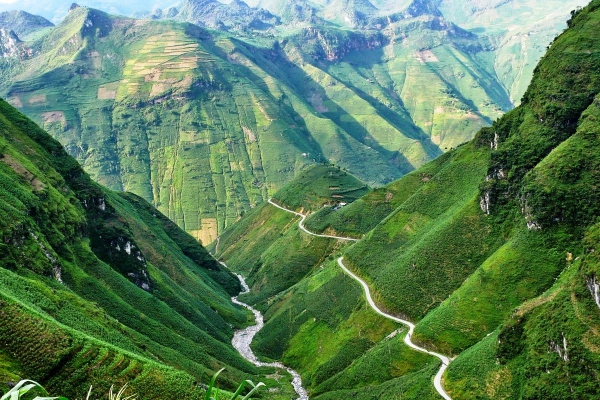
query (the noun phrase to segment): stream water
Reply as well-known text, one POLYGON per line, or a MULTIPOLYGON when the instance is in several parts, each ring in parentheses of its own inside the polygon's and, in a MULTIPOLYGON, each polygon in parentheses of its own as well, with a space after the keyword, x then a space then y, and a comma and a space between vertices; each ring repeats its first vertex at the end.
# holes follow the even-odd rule
MULTIPOLYGON (((250 345, 255 335, 263 328, 264 324, 263 315, 257 310, 249 305, 238 300, 238 295, 230 300, 234 303, 244 307, 253 312, 256 324, 240 330, 235 331, 232 341, 232 345, 243 357, 257 366, 262 367, 272 367, 284 369, 293 377, 292 384, 296 393, 299 396, 297 400, 309 400, 307 391, 303 387, 300 375, 295 371, 279 362, 275 362, 267 363, 259 361, 251 349, 250 345)), ((243 276, 237 274, 243 289, 239 295, 249 293, 250 289, 243 276)))

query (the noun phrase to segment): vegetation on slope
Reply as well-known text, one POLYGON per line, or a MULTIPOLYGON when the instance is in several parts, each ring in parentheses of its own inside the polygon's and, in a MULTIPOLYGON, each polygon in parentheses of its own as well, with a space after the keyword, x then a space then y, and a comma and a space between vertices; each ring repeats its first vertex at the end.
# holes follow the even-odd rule
POLYGON ((467 393, 471 396, 485 399, 500 398, 565 398, 592 399, 598 396, 597 373, 600 363, 598 348, 598 314, 599 310, 594 283, 599 272, 597 256, 599 239, 597 234, 598 226, 594 225, 589 231, 583 243, 585 256, 563 260, 564 269, 554 285, 540 296, 525 303, 514 311, 508 320, 492 334, 463 353, 449 368, 447 380, 449 389, 458 397, 466 397, 467 393))
POLYGON ((490 169, 495 172, 500 167, 507 171, 505 180, 497 179, 482 187, 483 193, 511 193, 512 200, 506 203, 491 195, 491 211, 498 214, 512 205, 521 205, 527 223, 544 241, 539 248, 549 248, 548 244, 555 244, 553 278, 562 272, 555 284, 540 297, 520 307, 500 329, 497 343, 480 343, 473 347, 448 375, 456 380, 456 391, 471 390, 478 392, 486 389, 483 381, 501 373, 510 384, 509 395, 522 398, 553 397, 593 398, 598 394, 593 384, 598 366, 598 353, 593 343, 598 340, 593 316, 597 311, 595 281, 597 266, 594 254, 597 250, 597 189, 599 161, 598 154, 598 122, 600 115, 597 59, 587 56, 590 49, 597 48, 600 39, 597 34, 600 18, 598 2, 592 2, 589 7, 576 14, 570 22, 571 29, 556 41, 538 68, 539 78, 533 81, 527 96, 528 101, 520 111, 506 117, 508 124, 498 126, 497 133, 505 142, 500 142, 496 162, 490 169), (457 372, 469 376, 473 373, 466 366, 475 362, 484 365, 486 374, 473 381, 473 387, 465 386, 465 380, 456 376, 457 372), (501 362, 497 368, 486 365, 483 360, 473 360, 473 355, 483 351, 497 355, 501 362), (518 146, 529 151, 529 159, 517 157, 510 151, 518 146), (519 126, 519 131, 506 129, 511 126, 519 126), (551 75, 558 77, 549 82, 546 77, 551 75), (540 117, 532 121, 532 114, 540 117))
MULTIPOLYGON (((593 305, 593 272, 569 275, 574 279, 563 282, 562 297, 555 286, 543 296, 524 305, 504 324, 515 308, 550 289, 564 269, 594 246, 580 243, 585 229, 597 220, 597 107, 595 97, 599 91, 597 58, 592 56, 593 49, 598 48, 598 2, 592 2, 590 6, 575 15, 569 23, 570 29, 558 38, 538 67, 521 106, 482 132, 469 147, 492 148, 487 174, 475 198, 471 200, 471 218, 477 216, 493 229, 487 232, 452 230, 454 236, 444 239, 458 250, 481 251, 486 243, 493 243, 488 253, 478 260, 468 278, 447 292, 449 296, 417 325, 416 338, 441 350, 458 353, 476 344, 457 359, 448 371, 449 389, 455 397, 508 398, 592 398, 597 395, 596 386, 586 384, 597 371, 597 352, 589 345, 579 343, 580 300, 593 305), (481 243, 468 247, 463 244, 472 234, 481 243), (574 308, 558 306, 561 298, 566 300, 570 295, 574 308), (572 340, 573 360, 565 355, 572 340), (501 360, 500 365, 491 365, 496 358, 501 360), (502 361, 508 352, 508 359, 517 361, 502 361), (487 337, 500 326, 505 327, 487 337), (549 321, 573 321, 563 323, 549 321)), ((436 289, 421 280, 403 302, 377 278, 388 269, 402 273, 403 258, 390 257, 388 267, 378 268, 368 259, 381 253, 383 233, 395 226, 390 218, 374 229, 366 240, 350 249, 348 255, 380 292, 382 301, 391 308, 410 315, 423 303, 409 297, 418 293, 436 294, 436 289)), ((445 280, 473 259, 472 255, 438 250, 427 258, 432 274, 445 280)), ((459 227, 468 227, 469 219, 458 218, 459 227)), ((415 252, 417 258, 428 252, 422 248, 415 252)), ((439 238, 428 245, 443 243, 439 238)))
POLYGON ((324 207, 311 214, 306 220, 305 225, 311 232, 320 233, 327 231, 343 236, 360 237, 370 231, 410 197, 433 177, 452 157, 453 152, 449 152, 422 167, 418 170, 407 175, 401 179, 374 190, 350 204, 342 208, 330 207, 324 207))
POLYGON ((33 15, 23 11, 9 11, 0 13, 0 29, 4 29, 11 30, 16 33, 19 37, 24 39, 29 35, 39 30, 54 26, 51 22, 44 18, 36 15, 33 15))
MULTIPOLYGON (((418 321, 414 338, 430 348, 459 355, 449 368, 444 383, 453 398, 594 398, 598 396, 597 373, 599 367, 597 314, 600 307, 597 276, 598 226, 598 124, 600 113, 597 50, 600 46, 600 1, 595 1, 572 16, 568 30, 555 41, 536 69, 534 78, 519 107, 480 132, 471 143, 383 188, 371 192, 348 206, 334 211, 322 209, 308 219, 307 226, 365 237, 353 246, 341 249, 352 268, 370 283, 378 303, 392 311, 418 321)), ((325 262, 322 268, 289 289, 295 296, 280 293, 266 300, 267 325, 256 341, 263 351, 282 342, 278 354, 314 380, 318 375, 310 362, 321 353, 307 351, 329 335, 320 322, 319 313, 311 312, 323 296, 339 299, 339 283, 314 297, 309 284, 328 269, 325 262), (301 337, 302 348, 294 341, 301 337), (286 329, 297 326, 297 333, 286 329)), ((369 380, 369 387, 344 389, 325 382, 358 382, 360 359, 356 355, 352 362, 339 363, 338 372, 312 389, 323 398, 349 395, 366 398, 382 394, 381 390, 392 387, 411 397, 411 388, 404 386, 410 374, 377 386, 369 380)), ((431 382, 419 381, 422 390, 431 382)))
MULTIPOLYGON (((485 175, 489 158, 489 150, 469 144, 454 152, 434 176, 420 187, 360 242, 347 251, 346 260, 372 283, 377 292, 375 296, 381 305, 395 311, 400 311, 411 319, 418 319, 434 308, 459 286, 501 243, 493 226, 479 208, 479 182, 485 175)), ((414 180, 413 176, 402 179, 414 180)))
POLYGON ((258 370, 239 356, 230 344, 232 327, 246 324, 247 314, 230 303, 230 296, 240 290, 238 279, 221 266, 191 237, 137 196, 110 191, 94 183, 56 141, 4 101, 0 101, 0 252, 1 374, 7 378, 28 377, 40 382, 50 390, 71 397, 83 397, 91 385, 105 393, 111 384, 120 385, 130 381, 132 390, 145 398, 199 398, 204 395, 197 382, 206 382, 220 366, 229 366, 223 384, 229 389, 249 375, 257 376, 258 370))
POLYGON ((347 204, 351 203, 369 192, 369 187, 358 179, 337 167, 322 165, 318 165, 300 173, 293 181, 277 192, 273 199, 287 208, 308 212, 319 209, 325 205, 338 206, 342 203, 347 204))
MULTIPOLYGON (((335 240, 306 235, 296 226, 300 218, 266 203, 255 208, 231 228, 227 230, 212 247, 217 257, 225 259, 230 267, 246 275, 252 292, 243 296, 246 302, 257 303, 287 289, 310 274, 313 269, 339 249, 342 244, 335 240)), ((301 209, 320 207, 323 202, 341 201, 336 196, 344 196, 343 200, 350 202, 359 194, 368 192, 368 188, 364 183, 336 167, 325 165, 318 165, 310 168, 276 193, 274 199, 284 204, 301 209)))
MULTIPOLYGON (((343 273, 335 263, 335 256, 346 247, 345 242, 307 235, 298 228, 299 217, 265 203, 251 211, 225 232, 212 247, 229 267, 246 275, 252 291, 243 296, 244 301, 255 304, 265 315, 266 325, 257 335, 253 344, 254 350, 263 357, 280 360, 296 369, 302 370, 303 383, 311 392, 311 396, 344 396, 348 393, 362 393, 359 398, 379 393, 383 396, 393 393, 400 387, 409 388, 415 398, 436 398, 435 389, 424 392, 419 387, 425 386, 438 362, 431 357, 414 352, 402 342, 403 332, 396 332, 397 326, 371 312, 362 295, 361 288, 343 273), (357 389, 368 386, 373 389, 357 389)), ((331 200, 330 186, 364 189, 364 184, 335 167, 317 165, 299 176, 275 194, 275 198, 285 204, 294 204, 298 209, 318 206, 331 200)))
POLYGON ((477 54, 489 54, 491 44, 445 20, 437 10, 415 5, 410 14, 395 20, 386 31, 352 31, 323 24, 308 28, 282 29, 275 39, 268 34, 238 38, 171 21, 137 21, 82 7, 72 10, 62 23, 39 38, 23 44, 27 58, 2 60, 2 94, 56 137, 97 181, 113 189, 130 191, 146 199, 203 244, 211 243, 228 225, 273 194, 312 163, 333 162, 372 186, 388 183, 472 137, 476 131, 512 107, 505 90, 477 54))

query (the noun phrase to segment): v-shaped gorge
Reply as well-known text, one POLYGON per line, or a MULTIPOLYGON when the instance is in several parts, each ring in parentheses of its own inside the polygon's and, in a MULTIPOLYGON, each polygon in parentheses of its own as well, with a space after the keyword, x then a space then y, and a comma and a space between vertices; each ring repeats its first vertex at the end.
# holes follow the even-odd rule
POLYGON ((375 314, 364 300, 361 287, 344 273, 336 261, 342 255, 346 266, 369 285, 375 303, 385 311, 416 323, 413 341, 425 348, 453 357, 441 383, 452 399, 490 398, 593 398, 599 395, 595 377, 600 366, 598 282, 598 196, 600 164, 598 134, 600 66, 596 51, 599 47, 600 2, 595 1, 571 18, 568 30, 556 39, 539 65, 520 106, 477 134, 475 139, 394 182, 359 197, 351 195, 360 182, 335 166, 322 165, 309 169, 273 196, 273 203, 308 216, 302 225, 311 233, 360 239, 355 243, 306 234, 298 225, 300 217, 267 203, 256 208, 220 236, 216 255, 247 277, 252 291, 241 298, 264 312, 266 325, 256 338, 252 348, 261 355, 276 358, 300 372, 313 399, 358 398, 440 398, 432 380, 441 365, 438 359, 414 351, 404 343, 404 328, 375 314))
MULTIPOLYGON (((501 28, 481 22, 482 29, 464 30, 445 17, 444 12, 458 20, 458 12, 449 13, 447 3, 415 2, 402 5, 406 11, 389 8, 390 16, 384 24, 377 22, 388 5, 376 4, 380 9, 357 7, 375 13, 356 26, 339 25, 321 17, 307 22, 288 22, 284 16, 280 24, 266 30, 217 32, 170 20, 154 21, 112 16, 91 8, 75 7, 56 28, 38 28, 17 38, 2 62, 2 95, 55 136, 97 181, 113 189, 130 191, 145 198, 203 244, 212 243, 221 232, 311 164, 329 161, 343 167, 373 187, 389 183, 466 140, 508 110, 519 99, 534 63, 541 54, 540 46, 525 49, 516 44, 495 43, 506 36, 513 17, 502 8, 501 28)), ((560 31, 570 5, 560 3, 556 12, 565 16, 549 28, 536 29, 526 35, 560 31)), ((524 27, 532 26, 540 10, 534 6, 519 18, 524 27)), ((220 9, 208 7, 201 12, 220 9)))

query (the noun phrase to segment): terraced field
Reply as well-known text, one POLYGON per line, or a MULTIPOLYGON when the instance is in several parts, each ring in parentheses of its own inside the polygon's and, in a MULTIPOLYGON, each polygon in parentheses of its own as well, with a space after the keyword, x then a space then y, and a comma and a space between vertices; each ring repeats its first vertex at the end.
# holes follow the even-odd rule
POLYGON ((293 211, 313 211, 309 217, 262 207, 248 214, 223 235, 219 254, 248 275, 254 286, 266 294, 247 298, 265 313, 266 327, 257 337, 255 350, 280 358, 302 374, 312 395, 320 399, 348 398, 367 399, 399 395, 405 398, 440 398, 428 390, 439 363, 420 364, 414 355, 405 352, 391 360, 377 352, 383 323, 365 326, 370 317, 362 314, 364 302, 350 306, 358 294, 331 269, 336 258, 369 286, 374 301, 386 315, 415 322, 413 341, 420 346, 449 356, 452 360, 442 379, 447 394, 454 399, 594 398, 599 395, 596 376, 600 367, 598 324, 598 244, 598 178, 599 62, 592 49, 599 48, 600 1, 593 2, 570 19, 570 28, 556 40, 538 66, 521 105, 478 133, 475 139, 392 183, 371 191, 343 207, 320 200, 302 175, 273 197, 293 211), (317 244, 350 234, 355 240, 329 248, 317 244), (308 237, 305 230, 297 230, 299 217, 307 229, 325 235, 308 237), (385 363, 368 360, 371 354, 378 354, 385 363), (366 338, 375 345, 359 343, 366 338), (341 340, 350 342, 353 353, 341 340), (408 363, 404 369, 394 362, 408 363))
POLYGON ((328 25, 275 28, 275 38, 268 34, 236 36, 204 30, 196 26, 169 21, 153 21, 114 17, 96 10, 80 7, 72 11, 60 25, 23 45, 31 50, 32 58, 6 64, 0 93, 55 136, 97 181, 113 189, 132 191, 149 201, 202 243, 211 243, 231 224, 277 191, 308 166, 323 162, 336 164, 372 186, 381 186, 411 171, 465 141, 512 107, 510 95, 489 63, 490 42, 454 26, 434 11, 421 10, 412 17, 396 21, 380 31, 356 31, 328 25))

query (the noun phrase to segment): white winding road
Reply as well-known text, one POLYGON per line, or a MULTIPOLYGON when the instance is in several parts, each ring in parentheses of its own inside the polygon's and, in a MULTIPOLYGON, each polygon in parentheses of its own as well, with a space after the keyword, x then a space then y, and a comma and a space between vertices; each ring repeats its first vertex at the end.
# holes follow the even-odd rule
POLYGON ((309 231, 305 228, 303 224, 306 218, 306 215, 287 209, 273 202, 271 198, 267 201, 272 205, 282 210, 296 215, 301 217, 299 224, 299 228, 306 233, 310 235, 319 237, 336 239, 340 240, 351 241, 357 242, 360 239, 341 237, 328 235, 318 234, 313 233, 309 231))
MULTIPOLYGON (((347 268, 343 263, 343 257, 339 257, 337 261, 339 265, 345 273, 355 280, 360 283, 364 290, 367 302, 376 313, 386 318, 405 325, 410 328, 403 341, 410 347, 417 351, 431 355, 441 360, 442 364, 434 379, 434 386, 438 393, 446 400, 451 400, 451 398, 444 389, 442 383, 442 377, 450 362, 449 357, 440 354, 415 345, 412 341, 412 337, 415 326, 412 322, 393 316, 384 312, 376 305, 371 296, 370 290, 367 284, 361 279, 347 268)), ((309 231, 304 227, 303 223, 306 217, 305 215, 290 210, 278 205, 269 198, 268 202, 278 208, 287 212, 292 213, 301 217, 299 224, 300 229, 310 235, 321 237, 352 241, 358 241, 358 239, 316 234, 309 231)))

